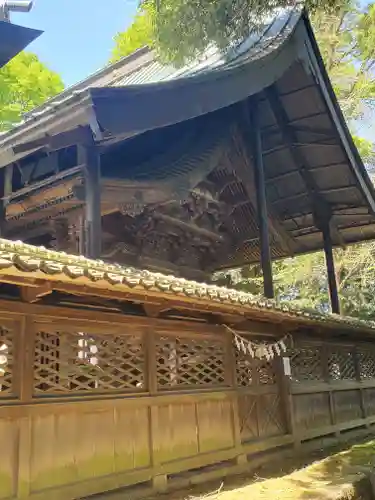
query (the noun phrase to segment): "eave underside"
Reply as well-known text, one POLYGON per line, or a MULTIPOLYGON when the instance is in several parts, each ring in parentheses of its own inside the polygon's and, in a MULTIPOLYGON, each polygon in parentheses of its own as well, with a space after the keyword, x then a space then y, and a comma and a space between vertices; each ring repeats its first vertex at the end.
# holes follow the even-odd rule
MULTIPOLYGON (((165 221, 170 221, 172 212, 165 203, 172 198, 178 205, 195 189, 206 187, 215 199, 216 207, 224 207, 224 219, 215 228, 218 240, 226 242, 216 254, 215 261, 207 261, 203 271, 211 272, 220 269, 259 262, 260 252, 252 146, 251 115, 255 98, 259 108, 272 258, 276 259, 323 249, 321 221, 325 219, 330 221, 334 246, 341 246, 375 238, 374 193, 371 182, 353 144, 345 140, 345 128, 327 95, 325 76, 314 72, 299 58, 268 86, 247 98, 207 113, 202 112, 205 102, 196 101, 195 117, 161 127, 152 127, 140 133, 129 133, 129 116, 125 116, 122 126, 116 116, 111 126, 109 109, 121 108, 130 97, 125 89, 103 89, 99 99, 92 95, 91 114, 87 113, 87 95, 81 110, 74 104, 81 122, 62 125, 60 130, 75 129, 76 125, 91 125, 94 115, 101 137, 95 142, 101 156, 103 228, 106 232, 105 217, 114 217, 112 226, 126 225, 133 219, 126 231, 132 231, 144 214, 140 211, 124 219, 119 213, 119 203, 111 203, 114 183, 119 178, 119 184, 137 183, 142 193, 150 193, 150 186, 157 185, 152 200, 145 195, 144 208, 163 220, 162 230, 168 231, 165 221), (163 182, 168 184, 163 200, 163 182)), ((73 181, 67 179, 52 186, 52 177, 49 186, 35 184, 34 199, 27 192, 7 205, 6 214, 5 236, 24 239, 31 227, 65 213, 82 211, 82 199, 77 198, 73 181)), ((51 153, 51 145, 47 149, 42 145, 33 156, 33 160, 51 153)), ((203 238, 207 227, 195 219, 195 232, 203 238)), ((130 243, 112 234, 111 242, 130 243)), ((62 148, 57 135, 52 150, 62 148)), ((69 146, 79 142, 78 131, 76 141, 72 133, 69 146)), ((145 116, 136 117, 136 123, 146 123, 145 116)), ((139 115, 147 114, 147 108, 139 107, 139 115)), ((135 88, 129 90, 140 101, 135 88)), ((179 92, 175 89, 168 84, 171 93, 179 92)), ((284 61, 289 59, 278 49, 284 61)), ((198 93, 201 99, 204 92, 201 87, 198 93)), ((179 100, 184 101, 183 87, 179 100)), ((26 169, 28 160, 22 159, 26 169)), ((56 124, 51 128, 56 133, 56 124)))

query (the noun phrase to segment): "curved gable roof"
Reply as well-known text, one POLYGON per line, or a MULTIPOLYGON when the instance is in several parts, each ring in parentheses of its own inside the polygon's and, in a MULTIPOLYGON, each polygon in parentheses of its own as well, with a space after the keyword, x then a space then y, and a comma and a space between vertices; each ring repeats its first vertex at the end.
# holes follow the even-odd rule
MULTIPOLYGON (((86 81, 52 100, 30 114, 23 124, 3 136, 1 143, 6 150, 0 153, 0 167, 15 160, 14 151, 5 147, 30 141, 20 154, 25 156, 31 152, 34 139, 71 130, 79 126, 90 126, 103 152, 103 166, 113 144, 123 148, 128 171, 137 169, 141 178, 156 174, 154 162, 148 169, 140 163, 143 150, 153 157, 155 142, 170 149, 170 131, 188 133, 190 128, 213 129, 215 122, 235 120, 240 107, 256 94, 260 104, 264 159, 269 207, 287 235, 294 241, 295 254, 322 249, 321 231, 316 226, 314 215, 317 206, 329 206, 335 221, 336 230, 335 245, 375 238, 375 200, 374 189, 349 132, 328 78, 307 15, 296 10, 288 10, 277 16, 261 30, 224 56, 215 50, 210 51, 199 61, 179 70, 160 65, 147 50, 143 49, 86 81)), ((222 268, 259 260, 259 243, 254 243, 258 235, 256 217, 247 210, 239 218, 251 220, 248 227, 238 225, 238 233, 247 232, 249 238, 222 264, 222 268)), ((284 248, 273 241, 273 258, 291 255, 284 248)), ((180 159, 186 157, 191 169, 195 168, 195 161, 187 151, 180 151, 180 159)), ((172 169, 173 161, 164 168, 172 169)), ((179 170, 185 170, 179 161, 179 170)))

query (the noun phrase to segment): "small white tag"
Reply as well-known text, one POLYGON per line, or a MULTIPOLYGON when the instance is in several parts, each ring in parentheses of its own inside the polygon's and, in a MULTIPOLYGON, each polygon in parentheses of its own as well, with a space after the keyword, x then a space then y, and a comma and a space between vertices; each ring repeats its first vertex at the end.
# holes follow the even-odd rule
POLYGON ((286 357, 283 357, 284 374, 287 376, 291 376, 291 371, 290 358, 286 357))

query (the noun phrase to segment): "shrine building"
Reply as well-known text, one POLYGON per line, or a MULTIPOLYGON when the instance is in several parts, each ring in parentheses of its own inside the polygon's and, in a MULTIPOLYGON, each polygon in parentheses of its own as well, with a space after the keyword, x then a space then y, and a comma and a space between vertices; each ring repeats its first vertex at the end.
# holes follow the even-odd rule
POLYGON ((224 55, 212 48, 199 60, 178 70, 160 64, 149 49, 142 49, 73 86, 26 115, 23 121, 0 137, 0 435, 0 500, 98 500, 133 499, 223 478, 233 473, 250 473, 262 464, 375 433, 375 322, 341 316, 332 249, 375 238, 375 191, 337 103, 307 13, 292 9, 279 12, 256 33, 224 55), (319 250, 325 251, 332 313, 298 310, 289 303, 274 300, 272 261, 319 250), (214 272, 260 262, 264 281, 264 298, 210 284, 214 272))

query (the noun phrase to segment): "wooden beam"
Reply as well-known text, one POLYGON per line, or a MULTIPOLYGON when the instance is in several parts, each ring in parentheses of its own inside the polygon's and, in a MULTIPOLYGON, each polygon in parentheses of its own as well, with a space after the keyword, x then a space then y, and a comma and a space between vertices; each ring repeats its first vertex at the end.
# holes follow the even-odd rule
MULTIPOLYGON (((276 86, 272 85, 264 90, 281 133, 283 140, 288 147, 289 152, 306 186, 308 195, 313 205, 313 209, 326 214, 324 218, 330 218, 331 212, 330 206, 327 202, 321 195, 317 184, 313 175, 307 167, 305 159, 301 151, 293 145, 297 140, 295 132, 291 126, 286 112, 282 104, 276 86)), ((343 242, 338 230, 333 224, 331 230, 331 235, 343 247, 343 242)))
POLYGON ((155 212, 153 216, 156 220, 160 220, 184 230, 185 231, 195 233, 214 241, 223 241, 224 237, 219 234, 204 228, 199 227, 195 224, 188 223, 180 220, 171 216, 155 212))
POLYGON ((170 309, 167 307, 156 304, 151 304, 145 303, 144 305, 143 303, 143 308, 147 316, 151 318, 155 318, 159 317, 162 312, 167 311, 170 309))
MULTIPOLYGON (((280 174, 275 175, 266 179, 266 183, 271 183, 292 175, 300 175, 298 169, 292 169, 294 170, 289 170, 280 174)), ((342 166, 343 162, 339 162, 331 163, 315 166, 309 169, 312 172, 317 172, 326 168, 340 166, 342 166)))
POLYGON ((321 228, 323 236, 324 251, 325 255, 330 299, 332 313, 340 314, 340 307, 337 282, 334 263, 333 250, 329 221, 326 219, 322 221, 321 228))
MULTIPOLYGON (((117 179, 119 180, 108 179, 103 177, 101 180, 101 197, 102 203, 110 203, 116 205, 135 203, 147 205, 152 204, 161 203, 175 199, 175 191, 174 187, 171 183, 163 182, 150 183, 146 182, 128 181, 125 179, 117 179)), ((72 190, 76 199, 83 201, 86 199, 87 193, 86 185, 78 184, 73 186, 72 190)))
MULTIPOLYGON (((259 106, 255 97, 251 101, 250 119, 252 127, 251 131, 253 135, 253 151, 256 191, 256 195, 258 222, 260 237, 260 242, 261 264, 263 274, 264 294, 267 298, 273 298, 274 294, 272 270, 272 261, 269 237, 268 217, 266 195, 265 178, 263 160, 261 130, 259 120, 259 106)), ((246 107, 245 111, 248 111, 248 106, 246 102, 246 107)))
POLYGON ((76 144, 90 145, 93 140, 92 132, 90 126, 79 126, 73 129, 52 136, 47 134, 43 136, 33 140, 13 146, 13 153, 17 155, 34 151, 35 149, 42 148, 49 151, 55 151, 76 144))
POLYGON ((334 133, 332 129, 328 128, 323 128, 306 126, 302 125, 293 125, 293 130, 298 133, 298 132, 303 133, 309 133, 314 135, 318 135, 322 137, 324 137, 328 139, 335 139, 334 133))
MULTIPOLYGON (((293 147, 310 147, 314 146, 325 147, 341 147, 338 143, 333 141, 330 139, 323 140, 322 139, 314 141, 309 142, 303 141, 294 141, 292 144, 293 147), (325 142, 329 140, 332 142, 325 142)), ((270 155, 289 147, 284 142, 282 144, 278 144, 269 149, 264 150, 264 155, 270 155)))
MULTIPOLYGON (((246 154, 245 161, 236 161, 233 167, 234 172, 242 183, 247 195, 249 201, 254 205, 253 200, 256 200, 256 191, 249 161, 252 156, 252 153, 249 141, 242 130, 240 134, 241 147, 245 150, 246 154)), ((278 220, 271 207, 268 207, 268 220, 269 228, 275 238, 280 244, 286 254, 292 256, 295 254, 296 244, 286 230, 278 220)), ((249 130, 249 125, 248 118, 243 121, 243 130, 249 130)))
POLYGON ((75 177, 80 175, 83 169, 83 165, 78 165, 67 170, 51 176, 41 181, 20 189, 12 193, 8 191, 4 196, 4 201, 8 204, 13 201, 21 197, 28 196, 32 195, 34 192, 42 190, 43 188, 47 188, 51 185, 56 183, 65 181, 69 178, 75 177))
POLYGON ((49 281, 44 284, 36 287, 21 286, 21 297, 24 302, 30 303, 34 303, 43 297, 52 293, 52 285, 49 281))
POLYGON ((85 216, 86 242, 85 255, 89 258, 96 259, 100 257, 101 253, 101 212, 100 157, 94 146, 78 145, 78 160, 80 164, 84 164, 84 171, 86 191, 85 216))

